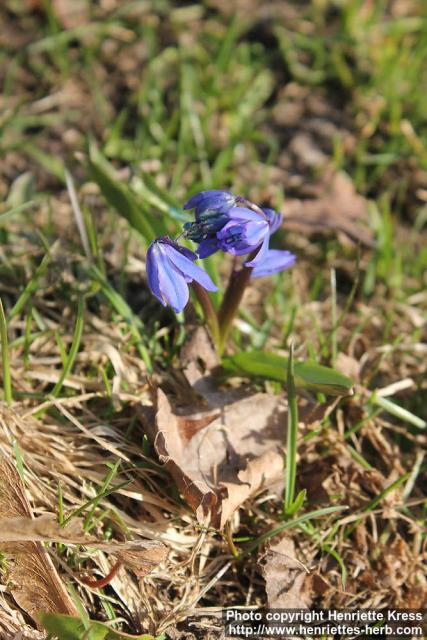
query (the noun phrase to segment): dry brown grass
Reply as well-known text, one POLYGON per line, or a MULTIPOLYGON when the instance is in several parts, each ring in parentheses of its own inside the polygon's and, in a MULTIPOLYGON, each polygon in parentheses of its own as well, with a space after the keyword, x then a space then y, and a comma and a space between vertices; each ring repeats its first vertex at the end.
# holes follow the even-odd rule
MULTIPOLYGON (((60 493, 66 518, 99 494, 112 465, 120 463, 112 484, 128 483, 100 500, 91 516, 92 534, 104 540, 157 540, 168 546, 168 558, 143 579, 124 566, 102 592, 84 582, 106 576, 115 562, 114 554, 82 545, 49 544, 49 553, 63 580, 73 586, 91 618, 116 623, 129 632, 168 633, 171 639, 221 638, 220 612, 223 606, 263 606, 268 602, 262 565, 268 558, 268 543, 241 560, 233 556, 226 533, 198 520, 155 455, 141 418, 141 407, 152 408, 152 389, 160 386, 177 399, 189 392, 177 351, 181 330, 170 312, 162 313, 145 286, 144 252, 127 225, 112 214, 81 162, 89 135, 105 146, 123 184, 137 183, 141 167, 165 193, 183 201, 220 157, 227 167, 219 174, 255 200, 279 206, 285 190, 297 219, 308 215, 306 199, 310 198, 313 234, 306 221, 294 220, 285 245, 298 254, 297 266, 281 282, 256 281, 248 290, 243 304, 249 315, 236 321, 243 350, 256 340, 269 349, 287 354, 286 326, 296 308, 291 334, 298 358, 314 357, 330 364, 332 324, 329 270, 337 273, 338 313, 346 311, 337 330, 338 367, 355 380, 356 395, 329 406, 329 418, 310 427, 302 425, 298 450, 298 488, 307 488, 307 510, 338 504, 349 507, 346 513, 286 532, 297 559, 309 572, 301 588, 313 607, 426 607, 425 450, 426 432, 375 408, 371 395, 374 389, 425 418, 427 354, 425 275, 420 267, 425 250, 426 173, 423 131, 416 121, 415 89, 423 96, 421 82, 384 102, 381 72, 400 67, 378 59, 393 39, 390 22, 407 5, 409 14, 417 14, 417 2, 393 1, 382 22, 371 30, 368 18, 376 3, 364 2, 342 38, 335 2, 320 29, 312 15, 305 16, 306 3, 239 1, 248 23, 231 43, 230 61, 220 62, 232 3, 209 2, 205 15, 200 3, 159 13, 152 3, 133 3, 128 16, 118 0, 94 3, 92 22, 75 43, 48 47, 69 28, 60 13, 49 27, 40 2, 7 2, 1 9, 0 43, 6 51, 0 74, 7 90, 0 100, 0 193, 7 208, 26 199, 25 179, 33 179, 35 204, 24 214, 0 222, 0 295, 8 316, 49 249, 50 261, 23 309, 9 320, 10 361, 14 403, 0 405, 0 445, 2 454, 23 463, 25 483, 34 514, 59 516, 60 493), (124 296, 147 333, 143 337, 156 364, 149 376, 131 327, 102 294, 85 257, 67 189, 54 161, 60 159, 71 169, 81 209, 94 221, 101 263, 112 286, 124 296), (358 230, 327 197, 326 235, 322 168, 332 162, 347 169, 357 187, 354 218, 369 223, 359 261, 351 238, 358 230), (72 342, 79 297, 86 298, 82 339, 74 365, 57 398, 51 397, 72 342), (181 110, 181 48, 188 45, 194 77, 192 123, 181 110), (303 34, 302 44, 294 38, 295 55, 283 62, 276 27, 281 18, 291 34, 303 34), (311 69, 325 57, 324 81, 317 81, 311 69), (194 121, 207 139, 193 143, 194 121), (124 112, 123 127, 115 138, 111 133, 124 112), (387 228, 390 208, 401 217, 387 228), (378 207, 368 211, 365 196, 375 199, 378 207), (264 323, 269 332, 265 343, 258 328, 264 323), (235 145, 228 166, 224 159, 231 143, 235 145), (337 34, 332 52, 323 45, 337 34), (347 306, 350 292, 358 278, 353 302, 347 306), (403 106, 399 122, 393 120, 397 106, 403 106), (218 79, 217 93, 207 94, 218 79), (365 79, 371 66, 377 75, 365 79), (318 48, 305 49, 307 40, 318 48)), ((282 521, 282 496, 270 489, 249 498, 233 517, 228 531, 240 550, 282 521)), ((4 561, 0 591, 0 637, 36 640, 45 637, 13 599, 4 561)), ((410 40, 396 36, 396 51, 411 52, 419 34, 417 20, 402 23, 410 40)), ((254 390, 278 393, 275 383, 251 382, 254 390)), ((390 91, 406 86, 391 76, 390 91)), ((349 179, 346 193, 356 193, 349 179)))
MULTIPOLYGON (((101 501, 94 514, 95 533, 118 539, 146 539, 163 541, 169 549, 168 560, 140 581, 130 569, 122 568, 101 597, 111 604, 116 615, 129 629, 160 633, 182 621, 193 622, 199 638, 220 632, 216 619, 222 606, 266 604, 260 564, 264 554, 263 548, 242 563, 234 560, 222 533, 200 525, 174 489, 172 480, 157 462, 145 439, 138 407, 151 405, 149 379, 125 323, 114 321, 105 305, 97 313, 87 310, 79 355, 58 399, 49 397, 49 391, 60 375, 61 360, 55 333, 60 330, 66 351, 72 340, 74 307, 63 300, 63 282, 76 282, 74 272, 81 260, 63 239, 49 271, 62 274, 55 282, 48 272, 32 299, 48 330, 32 342, 26 356, 22 343, 13 348, 13 341, 21 332, 26 318, 18 314, 10 325, 12 375, 15 397, 24 392, 28 399, 1 408, 1 445, 3 453, 14 458, 17 446, 24 460, 26 486, 35 514, 58 514, 58 486, 62 490, 65 516, 95 497, 105 478, 108 463, 121 463, 113 484, 129 483, 101 501), (113 371, 111 395, 107 395, 101 371, 109 363, 113 371)), ((383 344, 385 310, 391 302, 377 298, 375 307, 357 306, 340 328, 339 341, 348 356, 341 359, 341 367, 353 367, 351 374, 358 377, 356 397, 340 402, 329 424, 319 427, 316 435, 299 446, 298 483, 308 491, 309 509, 336 502, 351 507, 330 542, 326 542, 333 529, 327 520, 311 535, 296 529, 292 534, 298 558, 311 572, 304 587, 315 606, 395 606, 419 608, 425 603, 425 541, 421 519, 413 516, 422 510, 421 476, 408 499, 404 498, 401 485, 369 512, 362 512, 371 500, 419 461, 426 444, 425 434, 410 431, 404 424, 383 414, 366 419, 361 429, 347 440, 343 433, 367 415, 366 400, 373 378, 379 388, 403 379, 402 393, 409 393, 424 376, 426 344, 421 337, 415 344, 410 337, 420 321, 418 296, 414 305, 397 305, 398 321, 393 326, 389 344, 383 344), (340 567, 326 550, 326 545, 339 554, 349 572, 346 587, 342 587, 340 567), (348 444, 371 465, 369 469, 352 457, 348 444), (393 347, 394 336, 408 335, 393 347)), ((106 618, 99 592, 85 585, 82 578, 106 576, 114 562, 107 553, 83 548, 50 546, 50 553, 64 580, 74 585, 92 618, 106 618)), ((257 536, 276 525, 281 503, 275 493, 249 499, 232 520, 232 531, 239 535, 257 536)), ((319 332, 313 332, 313 317, 323 332, 330 326, 328 300, 323 303, 306 302, 299 310, 294 331, 301 343, 318 340, 319 332)), ((6 583, 2 593, 2 622, 5 634, 25 630, 29 638, 41 638, 11 599, 6 583)), ((296 283, 308 281, 311 266, 302 264, 292 274, 296 283)), ((5 296, 13 294, 13 285, 2 284, 5 296)), ((163 374, 159 372, 150 384, 162 384, 163 374)), ((11 261, 17 248, 16 243, 7 249, 11 261)), ((274 349, 274 329, 270 343, 274 349)), ((267 316, 274 308, 266 307, 267 316)), ((167 388, 172 384, 168 373, 167 388)))

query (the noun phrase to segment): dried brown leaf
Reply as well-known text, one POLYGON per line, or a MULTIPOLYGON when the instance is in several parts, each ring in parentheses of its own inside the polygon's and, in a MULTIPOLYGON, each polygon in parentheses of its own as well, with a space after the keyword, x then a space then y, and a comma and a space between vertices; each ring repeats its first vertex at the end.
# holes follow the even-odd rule
POLYGON ((168 551, 165 545, 157 542, 147 541, 139 548, 124 548, 114 551, 114 555, 139 578, 142 578, 154 569, 166 559, 168 551))
POLYGON ((330 171, 325 175, 319 190, 318 197, 306 199, 287 199, 286 204, 286 214, 284 222, 287 229, 305 233, 309 230, 317 232, 332 231, 343 235, 354 242, 360 242, 366 246, 374 247, 373 235, 367 224, 368 216, 368 208, 366 199, 356 193, 353 183, 344 172, 334 173, 330 171))
POLYGON ((126 542, 113 541, 103 542, 85 534, 82 527, 82 522, 76 519, 71 521, 66 527, 61 527, 53 514, 45 514, 34 519, 27 516, 19 516, 12 518, 0 518, 0 540, 1 544, 20 542, 54 542, 72 545, 74 544, 88 546, 118 555, 122 553, 134 553, 136 557, 143 558, 145 551, 147 562, 151 562, 151 555, 157 558, 156 554, 163 559, 167 554, 167 548, 162 543, 148 540, 137 540, 126 542))
POLYGON ((309 607, 311 603, 311 597, 310 593, 311 583, 311 577, 305 569, 301 562, 297 561, 294 543, 291 539, 285 537, 273 546, 271 546, 262 569, 266 585, 266 590, 269 608, 298 609, 304 609, 309 607))
POLYGON ((0 518, 0 543, 28 542, 27 541, 76 543, 84 543, 86 539, 82 532, 80 522, 76 521, 71 522, 66 528, 61 528, 52 514, 45 514, 35 518, 27 516, 19 516, 11 518, 0 518))
POLYGON ((210 337, 206 329, 201 326, 197 326, 188 335, 180 351, 180 362, 184 369, 191 363, 197 361, 202 362, 205 369, 207 370, 211 370, 220 364, 220 360, 210 337))
POLYGON ((154 424, 147 425, 158 454, 173 476, 184 497, 196 512, 199 521, 204 521, 209 513, 214 524, 222 527, 244 500, 257 491, 281 480, 283 475, 283 458, 280 450, 281 442, 277 435, 283 427, 284 408, 280 408, 280 398, 264 394, 257 394, 242 398, 230 393, 219 393, 220 403, 215 408, 212 402, 214 391, 210 397, 212 412, 201 416, 197 413, 179 415, 174 412, 167 396, 159 389, 157 397, 157 411, 154 424), (205 423, 210 420, 210 424, 199 429, 201 420, 205 423))
MULTIPOLYGON (((10 591, 18 605, 28 613, 38 625, 36 614, 40 611, 63 613, 77 616, 78 612, 72 601, 47 552, 40 542, 29 541, 21 542, 13 541, 8 543, 1 543, 1 549, 10 560, 8 569, 8 580, 10 584, 10 591)), ((21 478, 12 463, 2 456, 0 460, 0 516, 2 520, 24 518, 28 520, 32 519, 32 513, 21 478)))
POLYGON ((186 370, 187 378, 211 409, 197 413, 194 406, 182 411, 174 410, 167 395, 160 389, 157 394, 157 410, 154 421, 145 418, 146 427, 161 461, 165 464, 189 504, 195 510, 200 523, 209 515, 214 526, 223 527, 237 509, 252 495, 267 487, 281 487, 283 479, 283 459, 282 446, 285 435, 286 409, 282 397, 262 393, 250 394, 244 390, 218 390, 209 376, 200 375, 194 363, 189 363, 186 370))

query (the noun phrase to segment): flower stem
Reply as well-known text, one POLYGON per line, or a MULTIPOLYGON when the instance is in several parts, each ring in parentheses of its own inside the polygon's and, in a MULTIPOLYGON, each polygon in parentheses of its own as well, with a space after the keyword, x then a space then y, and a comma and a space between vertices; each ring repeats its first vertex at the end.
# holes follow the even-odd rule
POLYGON ((206 291, 200 284, 193 280, 191 285, 202 308, 203 314, 212 336, 212 338, 217 348, 219 348, 220 342, 220 332, 219 328, 218 317, 209 294, 206 291))
MULTIPOLYGON (((223 352, 234 319, 238 311, 239 306, 243 297, 245 289, 249 282, 253 268, 244 266, 237 271, 234 263, 228 284, 218 313, 219 329, 219 352, 223 352)), ((253 259, 253 254, 250 255, 249 260, 253 259)))

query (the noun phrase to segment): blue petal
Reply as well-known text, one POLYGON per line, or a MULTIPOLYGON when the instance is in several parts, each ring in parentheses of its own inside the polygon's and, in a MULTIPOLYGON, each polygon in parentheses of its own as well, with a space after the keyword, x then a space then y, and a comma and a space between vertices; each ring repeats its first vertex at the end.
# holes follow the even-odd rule
POLYGON ((282 214, 275 211, 274 209, 264 208, 263 210, 267 217, 269 222, 270 228, 270 235, 272 235, 281 225, 283 218, 282 214))
POLYGON ((197 254, 186 247, 179 245, 175 243, 174 248, 180 253, 188 259, 192 261, 197 260, 198 258, 197 254))
POLYGON ((219 250, 217 238, 212 239, 207 239, 202 241, 199 245, 197 252, 200 259, 206 258, 213 254, 219 250))
POLYGON ((249 220, 245 223, 241 222, 237 222, 230 221, 217 235, 219 247, 224 251, 236 255, 243 255, 251 252, 261 245, 265 239, 269 234, 269 226, 267 221, 258 216, 256 221, 249 220))
POLYGON ((296 256, 289 251, 277 250, 269 250, 261 263, 255 267, 250 278, 255 278, 267 276, 277 273, 293 266, 296 260, 296 256))
POLYGON ((160 253, 155 240, 149 247, 147 251, 146 264, 147 279, 149 288, 162 305, 166 307, 166 303, 164 300, 160 289, 159 274, 159 268, 158 261, 161 260, 160 253))
POLYGON ((257 222, 265 219, 259 214, 247 208, 243 207, 233 207, 228 210, 227 214, 230 220, 247 221, 247 222, 252 221, 257 222))
POLYGON ((244 263, 245 266, 250 267, 255 267, 261 263, 265 260, 268 253, 269 240, 270 238, 268 234, 266 234, 258 252, 256 256, 250 261, 244 263))
MULTIPOLYGON (((165 251, 166 245, 161 245, 161 249, 162 257, 158 264, 159 282, 161 293, 163 298, 177 313, 183 310, 188 301, 189 295, 188 286, 182 274, 174 267, 169 258, 169 252, 165 251)), ((187 259, 183 257, 184 261, 187 259)))
POLYGON ((224 205, 230 204, 230 206, 235 202, 235 198, 232 193, 220 190, 209 190, 200 192, 191 197, 184 205, 184 209, 204 209, 213 208, 217 209, 224 205))
POLYGON ((178 251, 191 260, 197 260, 197 254, 187 248, 183 246, 178 244, 176 241, 172 240, 167 236, 162 236, 156 239, 153 244, 156 243, 170 247, 178 251))
POLYGON ((209 291, 216 291, 218 290, 216 286, 212 281, 209 275, 201 268, 179 253, 170 251, 168 255, 170 260, 173 265, 185 279, 188 282, 195 280, 209 291))
POLYGON ((245 238, 247 243, 251 245, 255 248, 261 244, 265 239, 269 237, 269 224, 265 221, 260 220, 256 222, 249 222, 245 227, 245 238))

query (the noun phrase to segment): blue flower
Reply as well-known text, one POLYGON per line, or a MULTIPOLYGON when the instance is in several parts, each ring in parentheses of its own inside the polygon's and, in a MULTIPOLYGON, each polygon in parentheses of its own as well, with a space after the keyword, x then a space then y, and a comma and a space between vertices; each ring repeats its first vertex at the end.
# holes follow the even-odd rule
POLYGON ((278 213, 274 210, 269 208, 265 208, 262 210, 267 217, 270 227, 270 236, 280 227, 283 219, 282 213, 278 213))
POLYGON ((195 209, 195 216, 196 222, 199 222, 201 214, 206 211, 220 211, 224 212, 235 205, 239 200, 239 198, 228 192, 220 190, 209 190, 200 192, 191 197, 184 205, 184 209, 195 209))
MULTIPOLYGON (((258 261, 253 270, 250 278, 255 278, 267 276, 280 272, 293 266, 296 260, 296 256, 287 250, 268 250, 264 255, 262 261, 258 261)), ((247 263, 246 263, 247 266, 252 266, 247 263)))
POLYGON ((245 255, 258 250, 255 256, 249 261, 244 266, 255 267, 263 261, 268 250, 269 240, 272 233, 277 229, 281 222, 281 215, 270 209, 264 210, 259 210, 259 213, 245 207, 234 207, 228 211, 229 222, 216 234, 217 240, 217 248, 234 255, 245 255))
POLYGON ((186 222, 184 225, 184 236, 197 243, 201 243, 208 239, 215 239, 217 233, 229 220, 227 213, 221 211, 208 209, 199 214, 199 218, 198 221, 192 222, 186 222))
POLYGON ((166 236, 162 236, 153 241, 150 245, 147 252, 146 267, 149 288, 152 292, 165 307, 168 303, 176 312, 182 311, 186 305, 189 297, 188 284, 194 280, 209 291, 217 291, 217 288, 207 273, 193 262, 199 257, 188 249, 179 245, 166 236))
MULTIPOLYGON (((244 265, 255 268, 263 262, 267 256, 270 236, 280 227, 282 220, 282 215, 269 208, 262 209, 241 197, 225 191, 213 190, 198 193, 185 204, 184 209, 195 209, 195 221, 185 223, 184 228, 184 235, 199 245, 197 251, 198 256, 203 259, 220 250, 237 256, 250 254, 256 254, 244 265)), ((279 271, 287 267, 279 267, 284 258, 273 253, 269 257, 268 265, 275 271, 279 271)))
POLYGON ((269 236, 269 232, 270 226, 267 218, 251 210, 244 207, 234 207, 228 211, 229 220, 225 225, 217 234, 218 248, 228 253, 235 255, 244 255, 251 252, 262 244, 265 238, 269 236))
POLYGON ((201 258, 207 257, 219 249, 215 246, 216 234, 228 221, 228 212, 240 199, 229 192, 217 190, 201 191, 195 195, 184 205, 184 209, 195 209, 195 221, 184 223, 184 236, 201 245, 199 248, 198 253, 201 258))

